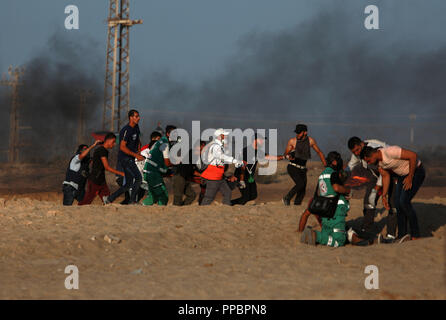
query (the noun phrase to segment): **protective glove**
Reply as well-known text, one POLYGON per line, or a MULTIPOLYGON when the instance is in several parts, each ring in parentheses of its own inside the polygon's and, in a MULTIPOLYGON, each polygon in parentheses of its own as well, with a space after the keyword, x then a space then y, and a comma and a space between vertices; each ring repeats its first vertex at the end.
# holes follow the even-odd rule
POLYGON ((245 181, 240 181, 239 184, 239 188, 241 189, 245 189, 246 188, 246 184, 245 181))
POLYGON ((243 161, 241 161, 234 159, 233 162, 234 163, 236 168, 240 168, 241 167, 244 165, 243 161))

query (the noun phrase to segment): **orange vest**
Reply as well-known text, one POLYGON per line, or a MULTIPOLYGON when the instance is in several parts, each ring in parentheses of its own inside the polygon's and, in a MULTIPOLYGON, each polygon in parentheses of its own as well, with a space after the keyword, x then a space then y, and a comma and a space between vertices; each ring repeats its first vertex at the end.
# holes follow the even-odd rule
POLYGON ((224 172, 224 166, 225 165, 221 166, 208 165, 201 175, 202 178, 209 180, 222 180, 224 172))

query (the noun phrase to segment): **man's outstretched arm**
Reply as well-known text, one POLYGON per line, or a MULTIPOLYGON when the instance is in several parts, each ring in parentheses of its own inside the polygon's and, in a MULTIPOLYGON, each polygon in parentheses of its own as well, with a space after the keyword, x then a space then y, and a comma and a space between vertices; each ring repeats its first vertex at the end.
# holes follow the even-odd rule
POLYGON ((319 148, 316 142, 313 138, 309 137, 310 144, 310 148, 311 146, 319 156, 321 160, 322 164, 323 162, 324 167, 326 166, 326 162, 325 157, 323 153, 319 148))

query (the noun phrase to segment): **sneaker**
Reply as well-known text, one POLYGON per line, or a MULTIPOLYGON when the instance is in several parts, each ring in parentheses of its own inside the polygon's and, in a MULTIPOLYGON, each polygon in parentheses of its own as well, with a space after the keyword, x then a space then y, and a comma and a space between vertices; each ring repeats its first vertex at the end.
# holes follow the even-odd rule
POLYGON ((393 237, 387 237, 389 236, 385 237, 381 235, 383 234, 379 234, 377 240, 378 244, 390 244, 395 242, 395 238, 393 237))
POLYGON ((410 241, 411 237, 409 234, 404 235, 401 239, 399 239, 398 243, 407 242, 405 241, 410 241))
POLYGON ((385 238, 388 239, 396 240, 396 237, 390 234, 387 234, 385 238))
POLYGON ((105 205, 113 203, 109 200, 108 196, 104 196, 103 199, 104 206, 105 205))
POLYGON ((285 206, 290 206, 290 200, 285 197, 281 199, 283 200, 282 201, 285 206))
POLYGON ((300 242, 303 243, 315 246, 316 244, 316 237, 315 232, 310 228, 312 227, 306 227, 302 233, 301 237, 300 242))

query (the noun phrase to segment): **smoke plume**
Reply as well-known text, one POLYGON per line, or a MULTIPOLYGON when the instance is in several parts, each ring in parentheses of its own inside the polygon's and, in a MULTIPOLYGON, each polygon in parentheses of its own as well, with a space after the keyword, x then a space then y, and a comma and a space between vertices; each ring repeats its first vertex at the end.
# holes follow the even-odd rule
MULTIPOLYGON (((30 162, 48 162, 60 157, 66 159, 69 154, 74 153, 77 143, 77 133, 80 116, 80 90, 91 90, 92 94, 88 96, 84 108, 85 129, 91 126, 99 127, 98 109, 102 100, 103 67, 99 61, 92 43, 75 43, 65 40, 62 34, 55 34, 49 40, 46 48, 25 64, 26 70, 22 78, 22 84, 19 89, 20 106, 19 111, 20 126, 32 127, 27 130, 20 130, 20 142, 22 146, 19 157, 21 161, 30 162)), ((2 104, 7 107, 2 109, 2 113, 8 120, 8 124, 2 130, 3 141, 7 141, 9 130, 10 90, 2 90, 2 104)), ((84 143, 92 140, 85 137, 85 142, 78 141, 84 143)), ((83 134, 88 135, 88 129, 83 134)))
POLYGON ((410 120, 409 114, 417 114, 416 143, 426 139, 430 143, 442 143, 435 138, 443 131, 442 126, 430 123, 436 118, 427 119, 426 114, 441 114, 446 101, 446 92, 443 87, 446 82, 446 47, 424 50, 404 42, 383 31, 367 31, 363 26, 364 16, 354 17, 338 10, 324 12, 293 28, 279 32, 253 32, 240 39, 238 53, 229 60, 224 71, 196 86, 178 81, 167 72, 153 73, 144 79, 145 86, 137 91, 143 97, 144 105, 159 112, 145 114, 150 119, 157 117, 169 122, 176 121, 183 122, 186 128, 191 119, 202 120, 203 125, 232 128, 278 128, 282 146, 292 135, 295 124, 301 122, 309 124, 310 135, 317 137, 325 149, 346 148, 346 140, 354 134, 364 138, 379 138, 393 144, 408 144, 410 120))

